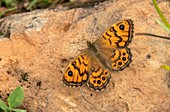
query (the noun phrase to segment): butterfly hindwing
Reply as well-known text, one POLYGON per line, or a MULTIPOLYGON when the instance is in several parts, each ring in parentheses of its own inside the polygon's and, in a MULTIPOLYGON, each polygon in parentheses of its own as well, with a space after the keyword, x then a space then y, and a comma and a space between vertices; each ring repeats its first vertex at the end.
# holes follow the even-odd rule
POLYGON ((63 77, 63 83, 67 86, 76 87, 84 85, 86 82, 87 84, 87 82, 89 78, 89 69, 90 65, 89 64, 90 58, 88 53, 83 53, 81 54, 74 60, 69 64, 67 68, 63 77))
POLYGON ((101 91, 105 89, 108 84, 110 80, 110 76, 111 77, 109 72, 107 72, 109 71, 101 68, 99 68, 96 72, 94 69, 90 75, 89 80, 87 84, 92 90, 97 91, 101 91))
POLYGON ((117 49, 112 51, 112 54, 110 58, 112 63, 112 69, 117 71, 122 70, 127 67, 128 67, 132 60, 132 55, 130 49, 127 47, 119 49, 117 49))
POLYGON ((111 69, 109 70, 113 71, 117 71, 122 70, 127 67, 128 67, 132 60, 132 55, 130 49, 127 47, 123 48, 118 48, 120 49, 116 48, 118 49, 110 48, 106 48, 100 49, 101 53, 102 54, 106 57, 108 62, 106 63, 108 63, 112 66, 110 67, 111 69))
POLYGON ((88 80, 87 84, 90 88, 91 89, 95 91, 101 91, 105 89, 109 82, 111 77, 109 70, 103 66, 101 64, 95 57, 93 60, 92 58, 90 70, 89 82, 88 80))

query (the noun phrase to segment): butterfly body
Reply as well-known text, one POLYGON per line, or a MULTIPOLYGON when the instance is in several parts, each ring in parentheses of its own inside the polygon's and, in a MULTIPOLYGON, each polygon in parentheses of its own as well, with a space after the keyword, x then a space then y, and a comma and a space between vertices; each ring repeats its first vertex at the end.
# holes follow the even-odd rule
POLYGON ((71 62, 68 66, 63 77, 63 83, 68 86, 75 87, 83 86, 83 85, 87 84, 92 90, 99 91, 105 89, 109 82, 111 77, 111 72, 113 71, 117 71, 122 70, 128 66, 130 65, 132 55, 129 48, 127 46, 130 42, 132 38, 133 34, 133 22, 129 19, 130 20, 125 20, 118 22, 114 24, 106 31, 101 35, 102 36, 92 43, 88 41, 87 40, 87 44, 88 48, 86 49, 71 62))
POLYGON ((87 49, 89 53, 90 57, 92 57, 93 61, 94 60, 96 59, 99 63, 101 67, 102 65, 102 67, 107 69, 112 70, 111 63, 110 63, 108 59, 107 61, 106 55, 105 57, 101 51, 100 47, 98 47, 98 44, 92 43, 88 41, 87 40, 88 49, 87 49))

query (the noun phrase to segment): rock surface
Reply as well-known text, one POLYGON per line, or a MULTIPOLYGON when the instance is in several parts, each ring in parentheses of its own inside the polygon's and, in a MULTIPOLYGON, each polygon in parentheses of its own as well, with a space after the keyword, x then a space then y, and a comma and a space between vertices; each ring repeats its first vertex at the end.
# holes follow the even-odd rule
MULTIPOLYGON (((64 11, 60 10, 39 10, 27 13, 19 14, 10 16, 1 21, 0 29, 4 34, 0 39, 0 95, 4 101, 6 99, 8 94, 19 85, 23 86, 25 93, 25 98, 23 104, 19 107, 27 110, 29 112, 93 112, 97 111, 102 112, 170 112, 170 73, 160 68, 161 65, 166 64, 170 64, 170 41, 153 37, 143 36, 135 36, 129 46, 131 49, 133 56, 133 61, 128 68, 119 72, 113 72, 109 86, 103 92, 96 92, 92 91, 86 86, 81 87, 82 90, 89 102, 84 99, 79 89, 65 87, 62 83, 63 72, 68 63, 84 49, 86 48, 86 40, 93 41, 99 37, 110 25, 119 20, 131 18, 134 22, 135 28, 134 33, 144 32, 167 36, 169 35, 155 22, 155 18, 159 18, 159 17, 151 1, 147 0, 113 0, 111 1, 106 1, 93 7, 79 8, 64 11)), ((167 1, 160 1, 158 5, 163 11, 170 22, 170 7, 167 1)))

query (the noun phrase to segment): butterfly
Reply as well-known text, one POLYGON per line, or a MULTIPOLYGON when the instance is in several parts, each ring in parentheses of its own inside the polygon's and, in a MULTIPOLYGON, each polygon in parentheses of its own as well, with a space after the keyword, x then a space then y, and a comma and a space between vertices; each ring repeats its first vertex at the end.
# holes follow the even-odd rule
POLYGON ((88 48, 82 51, 83 52, 79 55, 69 64, 64 73, 62 81, 63 81, 64 85, 71 87, 79 87, 84 85, 87 84, 89 88, 95 91, 100 91, 104 90, 107 86, 110 80, 112 71, 118 71, 122 70, 127 67, 128 67, 132 60, 132 55, 130 49, 127 47, 131 41, 133 37, 134 27, 133 21, 130 19, 126 19, 128 20, 123 20, 115 23, 109 28, 96 40, 92 43, 92 42, 87 41, 87 44, 88 48))

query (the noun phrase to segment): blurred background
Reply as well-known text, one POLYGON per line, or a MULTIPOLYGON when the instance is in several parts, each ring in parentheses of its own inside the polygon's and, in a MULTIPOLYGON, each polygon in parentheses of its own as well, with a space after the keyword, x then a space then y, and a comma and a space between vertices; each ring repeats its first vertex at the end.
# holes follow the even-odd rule
POLYGON ((106 1, 107 0, 0 0, 0 18, 2 18, 9 15, 19 13, 26 12, 38 9, 54 9, 56 8, 61 10, 65 10, 78 7, 83 7, 92 6, 101 2, 106 1))

